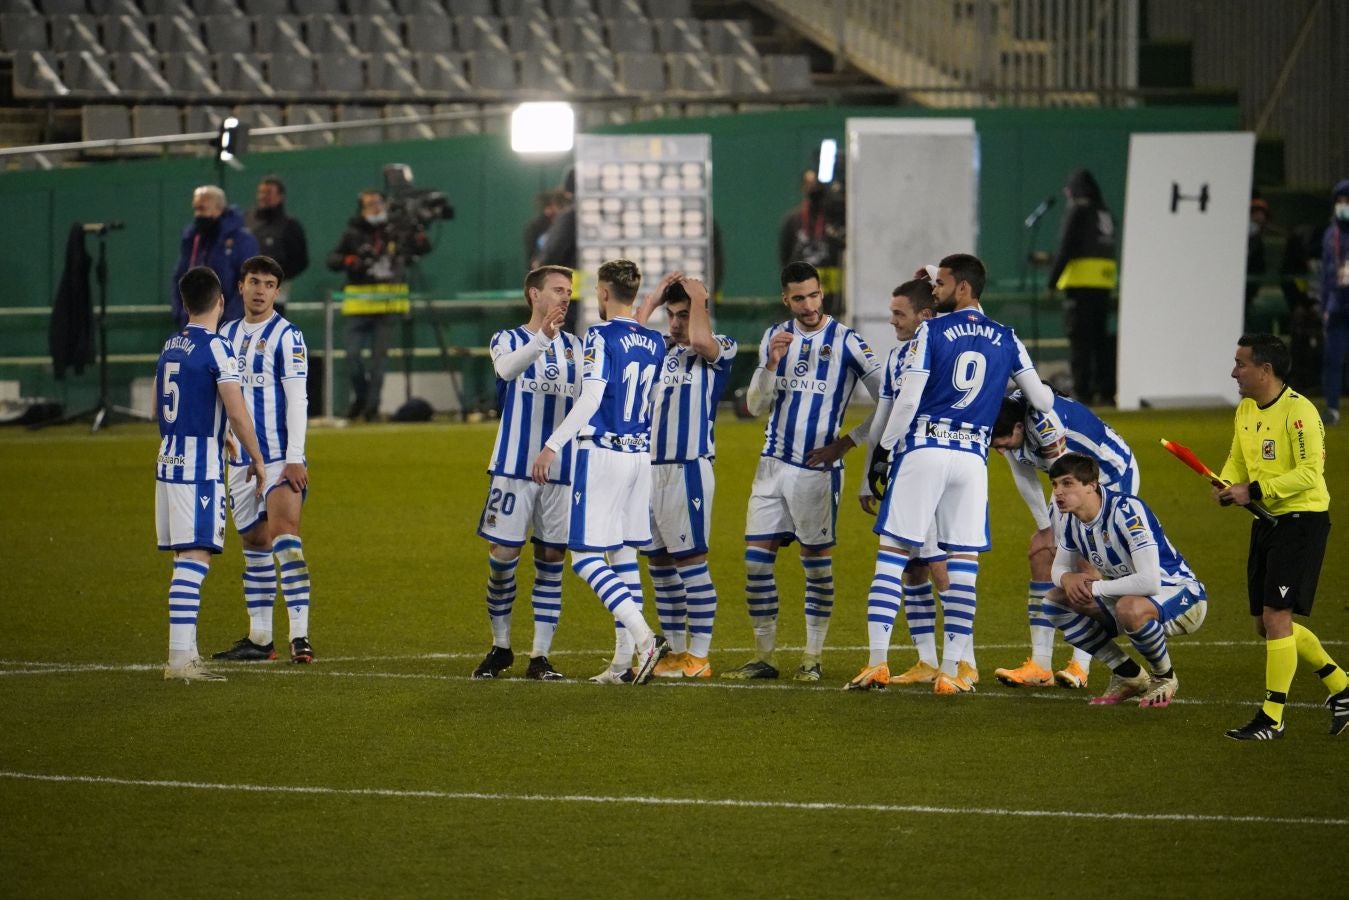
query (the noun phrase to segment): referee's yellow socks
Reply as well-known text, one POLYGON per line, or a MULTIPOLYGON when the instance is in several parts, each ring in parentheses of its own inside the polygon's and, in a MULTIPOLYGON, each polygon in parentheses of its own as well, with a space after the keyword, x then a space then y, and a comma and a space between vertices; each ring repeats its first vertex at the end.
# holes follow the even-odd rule
POLYGON ((1298 659, 1298 648, 1293 635, 1283 638, 1267 640, 1266 645, 1267 654, 1266 669, 1266 698, 1261 709, 1276 724, 1281 724, 1288 691, 1296 671, 1298 659))
POLYGON ((1296 643, 1297 653, 1300 659, 1313 669, 1333 696, 1349 686, 1349 677, 1332 659, 1326 652, 1315 634, 1300 624, 1294 623, 1292 627, 1292 637, 1296 643))

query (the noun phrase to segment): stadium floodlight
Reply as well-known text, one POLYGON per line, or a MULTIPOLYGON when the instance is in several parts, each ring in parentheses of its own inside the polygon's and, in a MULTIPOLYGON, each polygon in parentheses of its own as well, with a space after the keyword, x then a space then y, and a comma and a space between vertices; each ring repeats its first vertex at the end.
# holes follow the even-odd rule
POLYGON ((220 163, 231 163, 244 152, 248 129, 237 117, 229 116, 222 121, 219 135, 217 141, 217 158, 220 163))
POLYGON ((511 115, 511 147, 515 152, 523 154, 564 153, 573 150, 575 138, 575 113, 570 104, 559 102, 529 102, 518 105, 511 115))
POLYGON ((823 139, 820 146, 817 170, 817 179, 819 183, 824 184, 831 183, 835 177, 838 145, 835 139, 823 139))

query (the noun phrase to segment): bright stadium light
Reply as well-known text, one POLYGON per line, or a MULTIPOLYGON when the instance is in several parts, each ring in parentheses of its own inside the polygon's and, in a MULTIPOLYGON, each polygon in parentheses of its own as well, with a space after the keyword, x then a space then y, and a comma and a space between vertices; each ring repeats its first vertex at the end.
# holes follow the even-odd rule
POLYGON ((569 104, 560 102, 529 102, 520 104, 513 112, 511 118, 511 147, 515 152, 524 154, 545 153, 564 153, 573 150, 575 134, 575 112, 569 104))
POLYGON ((821 141, 817 171, 817 180, 822 184, 827 184, 834 181, 837 156, 837 141, 833 139, 825 139, 821 141))

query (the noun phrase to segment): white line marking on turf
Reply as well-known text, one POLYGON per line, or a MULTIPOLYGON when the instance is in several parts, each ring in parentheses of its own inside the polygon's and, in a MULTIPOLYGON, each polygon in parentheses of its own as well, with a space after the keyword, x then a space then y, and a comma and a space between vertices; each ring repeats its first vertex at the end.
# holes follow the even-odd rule
POLYGON ((825 811, 932 814, 1154 822, 1207 822, 1231 824, 1349 826, 1349 818, 1289 817, 1192 813, 1148 813, 984 807, 959 808, 911 804, 859 804, 839 802, 786 801, 639 796, 520 794, 377 788, 342 788, 322 786, 235 784, 154 779, 135 779, 104 776, 56 775, 0 770, 0 778, 26 781, 230 792, 420 799, 562 804, 600 804, 809 811, 825 811))

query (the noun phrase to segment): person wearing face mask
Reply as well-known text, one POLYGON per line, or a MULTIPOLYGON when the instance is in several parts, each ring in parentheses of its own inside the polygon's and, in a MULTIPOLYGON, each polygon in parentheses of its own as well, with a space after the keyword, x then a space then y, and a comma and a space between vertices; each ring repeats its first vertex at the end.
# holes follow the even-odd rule
POLYGON ((1322 238, 1321 293, 1322 318, 1325 330, 1323 376, 1323 389, 1326 407, 1325 424, 1333 426, 1340 423, 1339 401, 1343 385, 1346 357, 1349 353, 1349 179, 1338 181, 1333 190, 1333 219, 1322 238))
POLYGON ((396 232, 390 221, 384 196, 377 190, 365 189, 358 196, 358 211, 351 219, 333 251, 328 254, 327 265, 331 271, 346 271, 347 283, 342 304, 347 362, 353 398, 346 418, 363 417, 368 421, 378 420, 384 369, 393 318, 410 310, 407 280, 407 263, 413 257, 423 255, 431 249, 425 231, 418 222, 409 232, 396 232), (362 358, 363 348, 368 345, 371 349, 368 369, 362 358))
POLYGON ((256 191, 256 204, 246 215, 246 225, 258 242, 261 253, 275 260, 282 268, 284 275, 280 293, 275 304, 276 310, 283 315, 293 281, 308 267, 309 261, 306 235, 300 222, 287 214, 285 205, 286 191, 284 182, 277 175, 267 175, 259 181, 256 191))
POLYGON ((259 253, 257 239, 245 228, 244 218, 237 206, 228 204, 225 192, 215 184, 196 187, 192 196, 193 222, 183 231, 180 241, 180 254, 172 277, 170 301, 176 324, 180 329, 186 325, 189 317, 178 291, 178 282, 191 267, 206 266, 215 271, 221 282, 225 296, 224 321, 243 317, 243 304, 239 289, 241 267, 245 261, 259 253))

